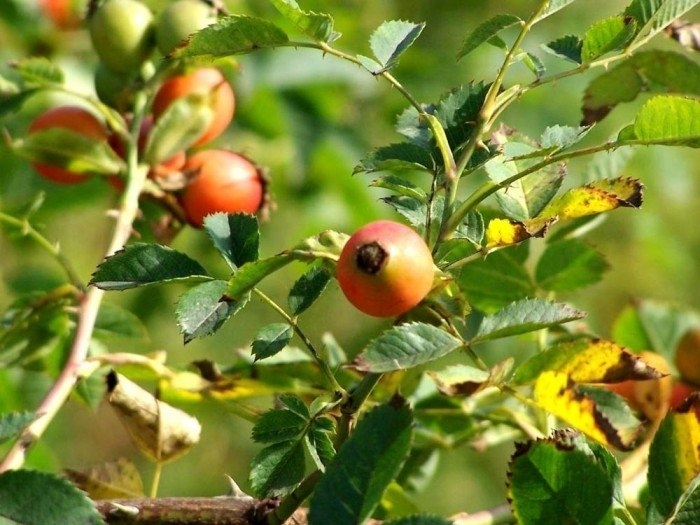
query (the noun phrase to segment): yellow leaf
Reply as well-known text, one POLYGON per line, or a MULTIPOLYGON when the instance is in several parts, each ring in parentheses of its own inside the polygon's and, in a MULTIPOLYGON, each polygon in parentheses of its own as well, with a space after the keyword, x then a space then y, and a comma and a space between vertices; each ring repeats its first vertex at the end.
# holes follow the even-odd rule
POLYGON ((532 236, 527 231, 525 227, 521 222, 497 218, 491 220, 488 225, 486 232, 487 248, 491 248, 516 244, 532 236))
POLYGON ((576 389, 576 385, 567 374, 554 371, 545 371, 539 375, 534 387, 534 399, 539 406, 575 428, 587 436, 605 445, 625 450, 630 448, 631 443, 623 440, 607 418, 600 412, 592 399, 576 389))
POLYGON ((680 412, 672 411, 669 416, 673 418, 673 423, 675 428, 677 451, 677 460, 682 482, 684 486, 688 486, 691 480, 700 473, 700 396, 696 396, 690 404, 688 412, 680 412))
POLYGON ((609 179, 594 182, 581 187, 571 189, 553 201, 539 214, 539 218, 557 218, 561 220, 576 218, 609 211, 619 207, 640 207, 642 200, 642 194, 643 186, 639 181, 627 178, 609 179))

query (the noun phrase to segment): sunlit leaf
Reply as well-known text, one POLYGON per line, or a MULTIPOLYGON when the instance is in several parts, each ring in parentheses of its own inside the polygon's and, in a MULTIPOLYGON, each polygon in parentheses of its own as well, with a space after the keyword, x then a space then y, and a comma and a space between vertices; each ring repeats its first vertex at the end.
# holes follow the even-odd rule
POLYGON ((514 15, 506 14, 499 14, 482 23, 469 34, 465 39, 457 55, 457 60, 459 60, 488 40, 496 35, 501 31, 507 28, 522 22, 520 18, 514 15))
POLYGON ((613 522, 613 487, 605 469, 598 462, 594 456, 573 446, 565 440, 556 437, 517 445, 516 451, 511 459, 508 475, 508 496, 511 501, 511 507, 518 522, 524 525, 538 525, 544 523, 562 523, 569 522, 584 525, 596 525, 613 522))
POLYGON ((580 338, 572 341, 560 343, 536 354, 520 365, 515 374, 513 380, 517 384, 523 384, 535 381, 540 374, 545 371, 554 371, 567 375, 574 381, 578 383, 612 383, 632 379, 639 380, 660 378, 662 374, 636 355, 631 353, 617 343, 602 339, 580 338))
POLYGON ((637 139, 652 142, 661 142, 672 145, 687 145, 695 148, 700 147, 700 102, 697 98, 683 97, 671 95, 660 95, 652 98, 645 103, 637 114, 634 125, 634 132, 637 139))
POLYGON ((482 321, 476 334, 471 340, 472 345, 480 342, 529 332, 579 319, 585 316, 585 312, 580 311, 562 303, 556 303, 540 299, 526 299, 511 304, 493 314, 486 316, 482 321))
POLYGON ((169 247, 161 245, 144 243, 134 243, 104 260, 93 274, 90 284, 106 290, 120 290, 166 282, 185 281, 207 281, 212 279, 201 265, 188 256, 169 247))
POLYGON ((274 409, 266 412, 259 418, 252 430, 252 437, 255 442, 270 444, 280 443, 298 438, 304 432, 309 421, 308 414, 305 417, 287 409, 274 409))
POLYGON ((353 525, 364 522, 372 513, 378 504, 385 489, 398 473, 410 450, 413 420, 411 411, 403 400, 396 398, 388 403, 380 405, 370 411, 360 420, 349 439, 345 442, 327 468, 325 473, 315 490, 310 503, 309 522, 318 524, 329 523, 336 525, 353 525))
POLYGON ((636 29, 636 23, 634 19, 629 19, 622 16, 618 16, 600 20, 594 23, 586 32, 583 39, 581 54, 582 62, 590 62, 609 52, 620 49, 634 37, 636 29))
POLYGON ((624 439, 619 432, 603 414, 591 397, 578 389, 568 374, 552 371, 544 371, 537 377, 534 387, 534 399, 538 406, 556 416, 566 423, 572 426, 587 436, 605 445, 614 447, 623 450, 629 449, 633 443, 624 439))
POLYGON ((104 523, 94 505, 87 495, 65 479, 49 473, 26 470, 8 470, 0 475, 0 519, 6 524, 40 525, 64 525, 68 523, 78 523, 88 525, 98 525, 104 523))
POLYGON ((649 453, 649 464, 648 479, 650 494, 658 511, 664 516, 669 516, 679 499, 690 484, 692 479, 700 474, 700 417, 698 413, 700 409, 700 395, 696 394, 692 401, 683 412, 670 411, 663 420, 652 442, 649 453))
POLYGON ((245 264, 229 279, 227 288, 225 292, 225 298, 232 300, 240 300, 245 294, 249 292, 264 278, 292 262, 293 258, 285 253, 279 255, 251 262, 245 264))
POLYGON ((335 41, 341 34, 334 32, 334 20, 329 14, 309 12, 301 10, 295 0, 271 0, 273 4, 285 17, 291 21, 305 34, 314 40, 321 41, 328 43, 335 41))
MULTIPOLYGON (((537 216, 555 195, 561 184, 565 173, 561 167, 556 165, 550 165, 545 168, 520 178, 497 192, 496 196, 500 207, 509 218, 520 221, 537 216)), ((515 142, 507 142, 503 147, 505 155, 492 158, 484 166, 490 179, 495 182, 500 183, 513 177, 535 163, 534 159, 526 158, 518 160, 511 159, 537 150, 533 147, 523 143, 515 142)))
POLYGON ((358 370, 369 372, 384 372, 409 368, 434 360, 448 354, 463 345, 461 341, 440 328, 424 323, 407 323, 392 328, 384 332, 370 342, 356 358, 355 365, 358 370))
POLYGON ((259 49, 279 47, 286 44, 289 39, 285 32, 273 23, 263 19, 240 15, 233 15, 221 18, 218 22, 202 29, 191 36, 187 46, 176 48, 172 53, 173 58, 212 57, 221 57, 248 53, 259 49))
POLYGON ((650 36, 663 30, 669 23, 678 18, 698 4, 698 0, 632 0, 625 10, 624 15, 633 17, 637 20, 638 32, 642 36, 650 36))

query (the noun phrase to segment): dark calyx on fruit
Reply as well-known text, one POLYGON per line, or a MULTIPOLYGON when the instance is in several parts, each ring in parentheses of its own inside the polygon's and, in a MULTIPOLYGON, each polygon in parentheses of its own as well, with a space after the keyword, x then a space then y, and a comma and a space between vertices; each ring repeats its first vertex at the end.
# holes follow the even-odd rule
POLYGON ((364 272, 368 274, 376 274, 386 265, 389 253, 377 242, 375 241, 362 245, 357 249, 356 258, 357 267, 364 272))

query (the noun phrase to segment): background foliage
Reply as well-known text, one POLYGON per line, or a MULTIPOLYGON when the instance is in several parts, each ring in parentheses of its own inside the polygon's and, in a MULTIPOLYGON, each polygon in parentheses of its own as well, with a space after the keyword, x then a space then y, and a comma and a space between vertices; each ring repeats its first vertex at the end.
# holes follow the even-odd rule
MULTIPOLYGON (((348 232, 377 217, 393 217, 393 212, 380 201, 381 190, 368 188, 369 176, 352 174, 353 168, 369 149, 395 140, 394 117, 405 108, 405 100, 360 69, 314 51, 284 50, 242 56, 230 71, 239 102, 233 127, 217 143, 244 152, 269 168, 274 196, 279 205, 270 225, 263 225, 261 253, 272 254, 321 229, 331 228, 348 232)), ((641 179, 646 187, 644 208, 612 214, 589 239, 607 258, 611 268, 602 282, 574 295, 561 294, 589 313, 587 322, 602 335, 609 336, 614 318, 625 305, 637 298, 669 300, 700 310, 696 284, 700 276, 700 229, 695 228, 698 207, 700 158, 697 150, 652 148, 596 158, 596 162, 626 162, 625 175, 641 179)), ((419 0, 325 2, 308 0, 304 9, 332 12, 343 38, 339 47, 360 52, 367 49, 367 35, 384 20, 403 19, 428 23, 420 41, 403 57, 395 73, 419 100, 436 100, 445 87, 492 76, 501 52, 484 45, 456 65, 453 58, 466 33, 494 13, 509 12, 526 17, 535 1, 419 0)), ((28 165, 1 145, 0 206, 6 211, 17 211, 41 191, 46 196, 35 222, 44 225, 47 238, 56 240, 86 280, 100 258, 111 222, 102 212, 116 199, 111 187, 98 179, 76 188, 50 186, 32 173, 28 165)), ((184 288, 172 286, 108 294, 107 301, 125 306, 149 326, 150 339, 127 351, 167 350, 171 364, 184 364, 204 358, 227 362, 236 351, 245 352, 258 327, 278 320, 264 306, 252 305, 214 336, 183 346, 172 307, 184 288)), ((216 495, 225 491, 224 473, 228 473, 246 489, 250 460, 260 447, 249 440, 251 426, 216 406, 196 406, 190 407, 202 421, 205 431, 201 443, 190 455, 166 468, 161 495, 216 495)), ((75 88, 89 92, 95 59, 84 30, 60 31, 42 17, 32 1, 6 0, 0 7, 0 63, 33 54, 47 54, 62 65, 75 88)), ((28 466, 51 470, 89 465, 124 455, 142 461, 109 410, 99 407, 96 415, 80 402, 71 402, 29 458, 28 466)), ((418 507, 445 515, 497 505, 503 501, 505 464, 512 450, 510 444, 483 454, 464 448, 446 454, 438 467, 439 473, 417 500, 418 507)), ((579 124, 582 91, 598 71, 567 79, 530 93, 505 114, 505 121, 533 137, 551 123, 579 124)), ((0 235, 0 310, 6 309, 12 297, 31 290, 46 289, 62 283, 62 272, 28 241, 11 239, 0 235)), ((306 329, 315 338, 329 330, 352 354, 385 324, 355 312, 345 301, 334 283, 306 317, 306 329)), ((617 14, 628 2, 591 0, 574 4, 537 27, 528 40, 543 43, 568 32, 578 32, 604 13, 617 14)), ((0 370, 0 412, 33 407, 47 384, 43 373, 0 370)), ((186 228, 172 246, 191 255, 213 271, 226 272, 203 233, 186 228)), ((4 124, 11 136, 21 136, 32 117, 57 101, 36 98, 4 124)), ((592 143, 615 133, 633 116, 632 108, 619 107, 591 132, 592 143)), ((264 282, 265 292, 284 302, 289 281, 302 270, 292 266, 264 282)), ((224 2, 231 12, 278 18, 268 2, 224 2)), ((589 159, 571 164, 566 185, 581 184, 594 167, 589 159)), ((534 346, 527 335, 513 341, 525 357, 534 346)), ((516 66, 509 81, 531 77, 523 66, 516 66)), ((488 362, 496 362, 498 349, 481 351, 488 362)), ((543 56, 553 72, 562 65, 543 56)), ((661 35, 654 45, 673 47, 661 35)), ((526 49, 543 57, 539 49, 526 49)), ((699 18, 696 9, 688 18, 699 18)))

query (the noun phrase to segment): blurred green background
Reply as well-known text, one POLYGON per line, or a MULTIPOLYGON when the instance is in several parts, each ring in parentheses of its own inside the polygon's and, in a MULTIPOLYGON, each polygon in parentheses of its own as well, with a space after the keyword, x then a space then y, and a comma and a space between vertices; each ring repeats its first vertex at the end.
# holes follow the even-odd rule
MULTIPOLYGON (((393 130, 394 119, 407 105, 398 93, 355 66, 310 50, 285 49, 239 57, 239 70, 231 79, 237 95, 237 114, 229 131, 215 145, 241 151, 268 168, 277 209, 262 229, 262 255, 271 255, 309 235, 328 228, 349 232, 372 219, 394 215, 379 199, 382 192, 366 187, 372 177, 352 174, 353 168, 370 149, 401 139, 393 130)), ((635 298, 653 298, 700 309, 698 294, 700 239, 699 217, 700 155, 695 149, 649 148, 633 151, 620 175, 640 178, 646 187, 643 209, 614 211, 588 240, 606 255, 612 267, 602 282, 586 290, 562 298, 589 312, 591 330, 608 337, 613 319, 623 306, 635 298)), ((332 13, 342 37, 335 46, 350 53, 369 54, 368 36, 383 20, 402 19, 427 22, 424 33, 395 69, 395 76, 421 101, 434 102, 448 89, 473 80, 492 80, 503 54, 494 47, 483 46, 457 64, 454 57, 465 35, 492 14, 509 12, 525 18, 537 1, 430 0, 302 1, 303 9, 332 13)), ((117 203, 113 188, 99 179, 74 188, 48 185, 4 144, 0 145, 0 211, 17 214, 41 191, 46 201, 33 220, 49 239, 58 243, 86 281, 101 258, 113 223, 105 212, 117 203)), ((232 363, 236 350, 244 350, 259 326, 279 320, 271 310, 255 302, 214 336, 184 346, 175 321, 174 303, 185 288, 169 287, 108 294, 106 299, 134 311, 150 330, 150 343, 142 348, 110 348, 114 351, 167 351, 169 364, 183 367, 197 358, 232 363)), ((231 475, 246 490, 248 466, 258 447, 249 440, 250 425, 230 413, 211 407, 189 407, 203 420, 203 442, 186 457, 166 467, 160 495, 216 495, 226 491, 225 473, 231 475)), ((4 0, 0 8, 0 72, 7 71, 7 62, 24 56, 47 55, 65 70, 68 84, 77 91, 91 93, 95 59, 83 28, 60 29, 41 13, 34 0, 4 0)), ((77 401, 68 404, 29 459, 29 466, 45 469, 79 468, 125 455, 138 463, 147 480, 151 474, 110 411, 102 405, 96 413, 77 401)), ((444 453, 438 474, 417 501, 420 508, 445 515, 497 505, 505 502, 504 476, 512 444, 507 443, 483 454, 466 447, 444 453)), ((583 89, 601 71, 592 71, 531 92, 504 114, 504 122, 536 138, 549 124, 578 125, 583 89)), ((5 229, 0 232, 0 311, 4 311, 19 294, 52 288, 64 280, 59 266, 29 241, 5 229)), ((302 326, 316 339, 329 330, 351 355, 385 324, 352 310, 333 283, 324 296, 302 319, 302 326)), ((535 28, 523 47, 542 58, 551 73, 569 66, 541 51, 540 44, 567 34, 581 34, 592 21, 621 12, 627 2, 586 0, 575 3, 535 28)), ((44 375, 5 370, 0 371, 0 410, 32 408, 49 384, 44 375)), ((213 273, 226 276, 226 268, 202 232, 187 228, 172 245, 199 260, 213 273)), ((8 115, 1 124, 10 137, 22 137, 31 118, 60 99, 43 94, 28 101, 20 113, 8 115)), ((585 144, 594 144, 615 133, 632 118, 639 101, 616 109, 586 137, 585 144)), ((283 303, 290 285, 304 268, 294 266, 265 281, 261 288, 283 303)), ((263 0, 224 2, 231 11, 282 20, 273 7, 263 0)), ((566 184, 582 183, 591 158, 571 163, 566 184)), ((517 64, 506 83, 532 81, 531 73, 517 64)), ((652 46, 677 49, 675 43, 658 35, 652 46)), ((148 2, 156 11, 168 2, 152 0, 148 2)), ((611 162, 608 155, 600 155, 595 162, 611 162)))

